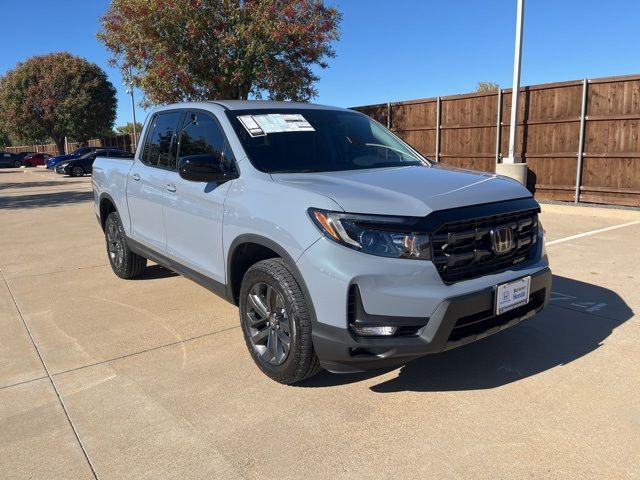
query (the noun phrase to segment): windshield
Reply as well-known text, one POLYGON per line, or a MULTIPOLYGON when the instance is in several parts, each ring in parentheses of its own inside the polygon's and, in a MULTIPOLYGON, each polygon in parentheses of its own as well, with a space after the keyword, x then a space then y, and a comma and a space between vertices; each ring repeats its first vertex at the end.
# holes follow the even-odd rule
MULTIPOLYGON (((93 158, 96 156, 97 156, 95 151, 91 150, 81 155, 78 159, 84 159, 93 158)), ((103 151, 102 157, 106 155, 106 152, 103 151)))
POLYGON ((92 147, 82 147, 80 148, 79 148, 72 153, 72 155, 77 156, 85 155, 86 154, 94 151, 96 149, 92 147))
POLYGON ((355 112, 313 109, 261 109, 257 110, 227 111, 229 118, 253 165, 259 170, 269 173, 292 173, 334 171, 419 165, 429 164, 426 159, 387 130, 366 116, 355 112))

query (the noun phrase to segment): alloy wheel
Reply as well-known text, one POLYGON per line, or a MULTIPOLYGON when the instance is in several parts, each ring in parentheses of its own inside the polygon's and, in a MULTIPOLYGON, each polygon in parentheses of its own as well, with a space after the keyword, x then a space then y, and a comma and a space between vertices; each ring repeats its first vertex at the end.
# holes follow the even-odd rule
POLYGON ((262 360, 272 366, 282 365, 288 357, 291 345, 291 324, 282 295, 271 285, 264 282, 258 282, 250 290, 247 297, 246 320, 251 344, 262 360))
POLYGON ((124 259, 124 248, 122 236, 121 236, 115 223, 110 220, 107 227, 107 248, 110 259, 117 269, 122 266, 124 259))

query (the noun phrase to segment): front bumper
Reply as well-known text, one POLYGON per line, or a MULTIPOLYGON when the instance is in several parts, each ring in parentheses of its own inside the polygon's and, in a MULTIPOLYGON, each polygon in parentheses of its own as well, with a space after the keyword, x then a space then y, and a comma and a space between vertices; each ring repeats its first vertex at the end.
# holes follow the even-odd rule
POLYGON ((400 365, 427 354, 440 352, 473 342, 499 332, 529 318, 546 306, 549 302, 551 291, 552 275, 550 269, 547 267, 531 275, 529 303, 498 316, 494 316, 495 294, 495 287, 488 287, 478 291, 449 298, 442 301, 430 317, 425 318, 425 325, 414 336, 381 338, 356 337, 347 330, 316 321, 313 330, 313 343, 320 362, 325 369, 335 373, 351 373, 400 365))
POLYGON ((441 351, 464 344, 508 327, 535 313, 546 305, 550 294, 551 275, 542 237, 540 235, 533 261, 519 264, 509 269, 450 284, 444 284, 433 262, 377 257, 346 248, 323 237, 310 246, 296 262, 312 305, 313 321, 313 341, 318 357, 325 368, 335 372, 351 372, 404 363, 425 354, 441 351), (495 286, 526 276, 532 276, 530 291, 532 302, 500 318, 493 316, 495 286), (352 289, 356 286, 362 311, 371 318, 362 320, 367 323, 404 326, 395 336, 374 338, 353 335, 348 323, 354 321, 353 313, 352 289), (469 321, 470 316, 481 317, 480 330, 455 326, 457 320, 469 321))

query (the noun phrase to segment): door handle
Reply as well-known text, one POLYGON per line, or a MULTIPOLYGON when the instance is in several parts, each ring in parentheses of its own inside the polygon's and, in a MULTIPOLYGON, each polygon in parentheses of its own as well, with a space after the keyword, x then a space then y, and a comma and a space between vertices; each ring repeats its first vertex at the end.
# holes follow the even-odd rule
POLYGON ((171 184, 166 184, 165 187, 166 190, 170 192, 176 192, 176 188, 175 185, 171 184))
POLYGON ((132 179, 135 181, 139 181, 140 179, 140 175, 137 173, 135 173, 132 175, 132 179))

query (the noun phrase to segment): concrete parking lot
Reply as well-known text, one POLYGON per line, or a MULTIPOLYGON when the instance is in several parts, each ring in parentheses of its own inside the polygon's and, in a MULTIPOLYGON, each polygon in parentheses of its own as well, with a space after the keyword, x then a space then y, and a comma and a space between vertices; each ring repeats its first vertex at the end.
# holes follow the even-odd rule
POLYGON ((102 233, 94 217, 90 178, 71 179, 40 169, 0 171, 0 479, 276 478, 280 479, 323 478, 640 478, 640 316, 640 211, 543 204, 542 218, 554 273, 553 304, 541 314, 513 328, 469 346, 418 360, 402 368, 373 374, 341 376, 324 373, 294 388, 273 383, 253 365, 242 338, 236 309, 195 284, 160 267, 152 266, 140 280, 119 280, 109 268, 102 233))

